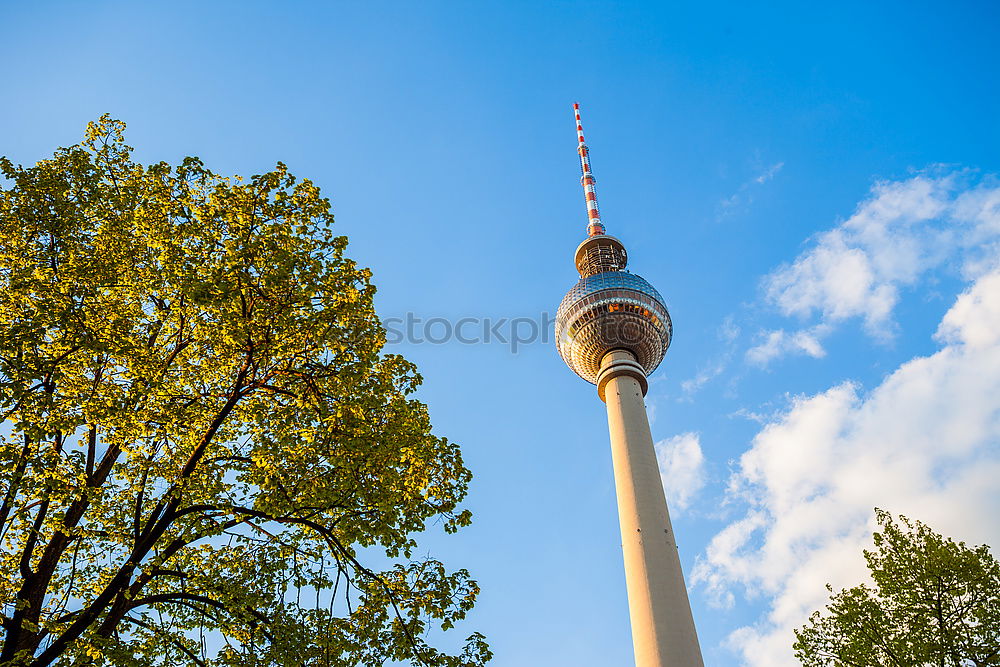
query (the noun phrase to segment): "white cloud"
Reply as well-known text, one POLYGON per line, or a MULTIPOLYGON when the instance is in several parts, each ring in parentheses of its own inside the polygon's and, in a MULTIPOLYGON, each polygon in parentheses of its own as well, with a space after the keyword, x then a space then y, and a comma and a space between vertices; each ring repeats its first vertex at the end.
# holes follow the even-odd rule
POLYGON ((953 307, 946 313, 935 336, 938 340, 952 344, 963 344, 972 348, 987 347, 994 342, 1000 330, 1000 301, 995 296, 1000 293, 1000 274, 995 273, 980 279, 973 288, 960 296, 953 307))
POLYGON ((753 180, 758 184, 763 184, 772 179, 781 169, 784 165, 784 162, 779 162, 772 165, 766 169, 753 180))
POLYGON ((681 382, 681 388, 687 398, 701 389, 707 383, 722 373, 726 367, 725 361, 719 361, 699 370, 695 377, 685 380, 681 382))
MULTIPOLYGON (((882 339, 891 337, 896 330, 892 317, 901 290, 914 285, 929 271, 949 262, 956 262, 965 277, 972 279, 996 267, 1000 237, 1000 185, 991 177, 973 185, 967 172, 923 173, 904 181, 877 183, 852 216, 837 227, 818 235, 808 250, 764 279, 765 299, 785 315, 809 321, 810 349, 795 343, 799 332, 767 340, 748 354, 748 360, 761 364, 789 352, 821 350, 820 339, 842 321, 860 318, 869 334, 882 339)), ((762 336, 772 337, 776 332, 762 332, 762 336)))
MULTIPOLYGON (((868 394, 855 383, 845 382, 816 395, 794 398, 786 410, 770 418, 741 458, 730 482, 730 499, 743 499, 747 511, 716 535, 694 569, 694 580, 706 587, 717 604, 731 605, 737 592, 765 598, 769 611, 759 622, 730 634, 729 643, 747 665, 777 667, 796 664, 791 654, 792 630, 804 624, 810 612, 821 608, 827 599, 826 582, 838 589, 864 581, 866 574, 861 550, 870 543, 874 506, 920 519, 941 532, 972 543, 988 543, 1000 548, 1000 433, 1000 270, 980 276, 943 317, 935 338, 942 344, 937 353, 912 359, 895 370, 868 394)), ((921 215, 936 207, 929 199, 915 210, 921 215)), ((899 263, 896 275, 911 274, 906 262, 899 263)))
POLYGON ((765 168, 761 173, 740 185, 736 192, 729 196, 723 199, 719 203, 719 213, 716 219, 721 219, 738 207, 747 206, 753 202, 753 196, 750 188, 762 185, 773 179, 776 174, 783 168, 785 162, 778 162, 765 168))
POLYGON ((756 365, 764 366, 775 358, 790 353, 803 353, 814 358, 822 358, 826 353, 819 339, 825 334, 828 327, 821 325, 808 330, 802 330, 787 334, 783 329, 759 332, 758 337, 763 339, 761 343, 749 349, 746 354, 747 361, 756 365))
POLYGON ((735 344, 741 330, 739 326, 735 324, 733 316, 729 315, 725 318, 717 330, 717 336, 724 345, 724 351, 713 359, 710 363, 701 367, 695 376, 681 382, 681 388, 684 393, 682 400, 691 400, 692 395, 699 391, 703 386, 723 373, 729 365, 734 354, 735 344))
POLYGON ((740 336, 741 328, 735 323, 733 315, 729 315, 724 319, 717 332, 719 339, 728 344, 733 343, 740 336))
POLYGON ((688 507, 692 499, 705 484, 704 459, 697 433, 687 432, 654 444, 661 477, 668 503, 671 509, 680 512, 688 507))

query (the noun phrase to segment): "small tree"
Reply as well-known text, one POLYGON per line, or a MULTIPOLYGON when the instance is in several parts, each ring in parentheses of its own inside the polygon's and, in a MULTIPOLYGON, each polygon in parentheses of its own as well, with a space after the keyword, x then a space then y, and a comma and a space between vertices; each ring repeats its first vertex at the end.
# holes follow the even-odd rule
POLYGON ((806 666, 935 666, 946 667, 1000 665, 1000 565, 985 545, 972 548, 942 537, 920 522, 899 516, 900 526, 888 512, 875 509, 881 531, 874 534, 875 550, 863 552, 876 586, 861 585, 833 594, 826 613, 814 612, 807 625, 796 631, 795 656, 806 666))
POLYGON ((414 366, 398 356, 381 354, 385 336, 374 311, 370 273, 344 256, 346 238, 332 235, 329 203, 309 181, 298 181, 282 166, 246 181, 217 177, 193 157, 176 166, 136 164, 122 138, 123 124, 106 117, 89 126, 86 140, 26 169, 0 160, 7 186, 0 187, 0 553, 1 665, 380 665, 392 661, 448 666, 481 665, 491 656, 480 634, 472 634, 460 656, 442 653, 425 643, 430 622, 449 628, 472 607, 479 588, 464 569, 450 574, 432 559, 411 560, 415 533, 436 519, 450 532, 469 523, 470 514, 457 509, 471 478, 455 445, 432 434, 425 406, 407 397, 420 382, 414 366))

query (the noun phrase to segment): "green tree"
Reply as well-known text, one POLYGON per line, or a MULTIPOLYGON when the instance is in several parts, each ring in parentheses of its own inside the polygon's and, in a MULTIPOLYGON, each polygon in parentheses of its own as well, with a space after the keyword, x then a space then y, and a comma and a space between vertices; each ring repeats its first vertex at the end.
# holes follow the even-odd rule
POLYGON ((874 582, 874 588, 864 584, 833 594, 825 612, 814 612, 807 625, 796 631, 795 657, 808 667, 823 666, 934 666, 947 667, 1000 665, 1000 566, 986 545, 971 548, 942 537, 924 524, 899 516, 899 523, 887 512, 875 509, 881 531, 874 534, 875 550, 863 552, 874 582))
POLYGON ((428 632, 451 628, 472 607, 479 589, 465 570, 450 573, 435 559, 414 559, 414 534, 435 520, 450 532, 470 523, 470 514, 458 508, 470 479, 457 446, 432 434, 425 406, 408 397, 421 380, 413 365, 397 355, 383 354, 384 333, 374 311, 370 273, 345 257, 346 238, 332 234, 329 203, 311 182, 294 178, 283 165, 248 180, 216 176, 193 157, 176 166, 137 164, 123 138, 124 124, 106 117, 88 127, 86 140, 28 168, 0 161, 0 369, 0 591, 3 665, 380 665, 394 661, 449 667, 485 664, 491 656, 482 636, 475 632, 457 652, 445 653, 428 645, 428 632))

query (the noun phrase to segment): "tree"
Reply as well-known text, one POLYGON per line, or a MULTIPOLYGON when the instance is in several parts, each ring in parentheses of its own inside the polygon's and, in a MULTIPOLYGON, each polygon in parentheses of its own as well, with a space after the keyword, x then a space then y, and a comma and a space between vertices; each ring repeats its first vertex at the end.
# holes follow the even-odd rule
POLYGON ((1000 564, 985 545, 972 548, 942 537, 924 524, 899 516, 899 525, 888 512, 875 509, 881 532, 874 533, 874 551, 863 551, 874 582, 874 588, 864 584, 833 594, 824 614, 815 611, 807 625, 796 631, 795 656, 806 666, 937 666, 946 667, 1000 665, 1000 564))
POLYGON ((413 365, 397 355, 383 354, 384 333, 374 312, 371 273, 344 256, 346 238, 332 234, 329 203, 310 181, 295 179, 284 166, 247 180, 216 176, 194 157, 177 166, 137 164, 123 138, 124 124, 106 116, 88 126, 86 140, 28 168, 0 161, 0 364, 0 591, 3 665, 380 665, 392 661, 447 667, 483 665, 491 656, 482 636, 475 632, 455 655, 430 647, 427 635, 436 625, 447 630, 473 606, 479 588, 464 569, 451 573, 433 558, 414 559, 414 534, 435 520, 451 533, 471 520, 459 507, 471 476, 456 445, 432 434, 426 407, 408 397, 421 380, 413 365))

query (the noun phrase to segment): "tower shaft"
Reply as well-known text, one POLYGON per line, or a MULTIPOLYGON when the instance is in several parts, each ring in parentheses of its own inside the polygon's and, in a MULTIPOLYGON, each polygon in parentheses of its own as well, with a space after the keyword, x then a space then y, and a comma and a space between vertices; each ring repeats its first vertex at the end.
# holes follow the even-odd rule
POLYGON ((607 406, 626 580, 636 667, 704 667, 657 462, 643 398, 646 388, 645 374, 630 352, 616 349, 604 356, 598 378, 599 394, 607 406))

